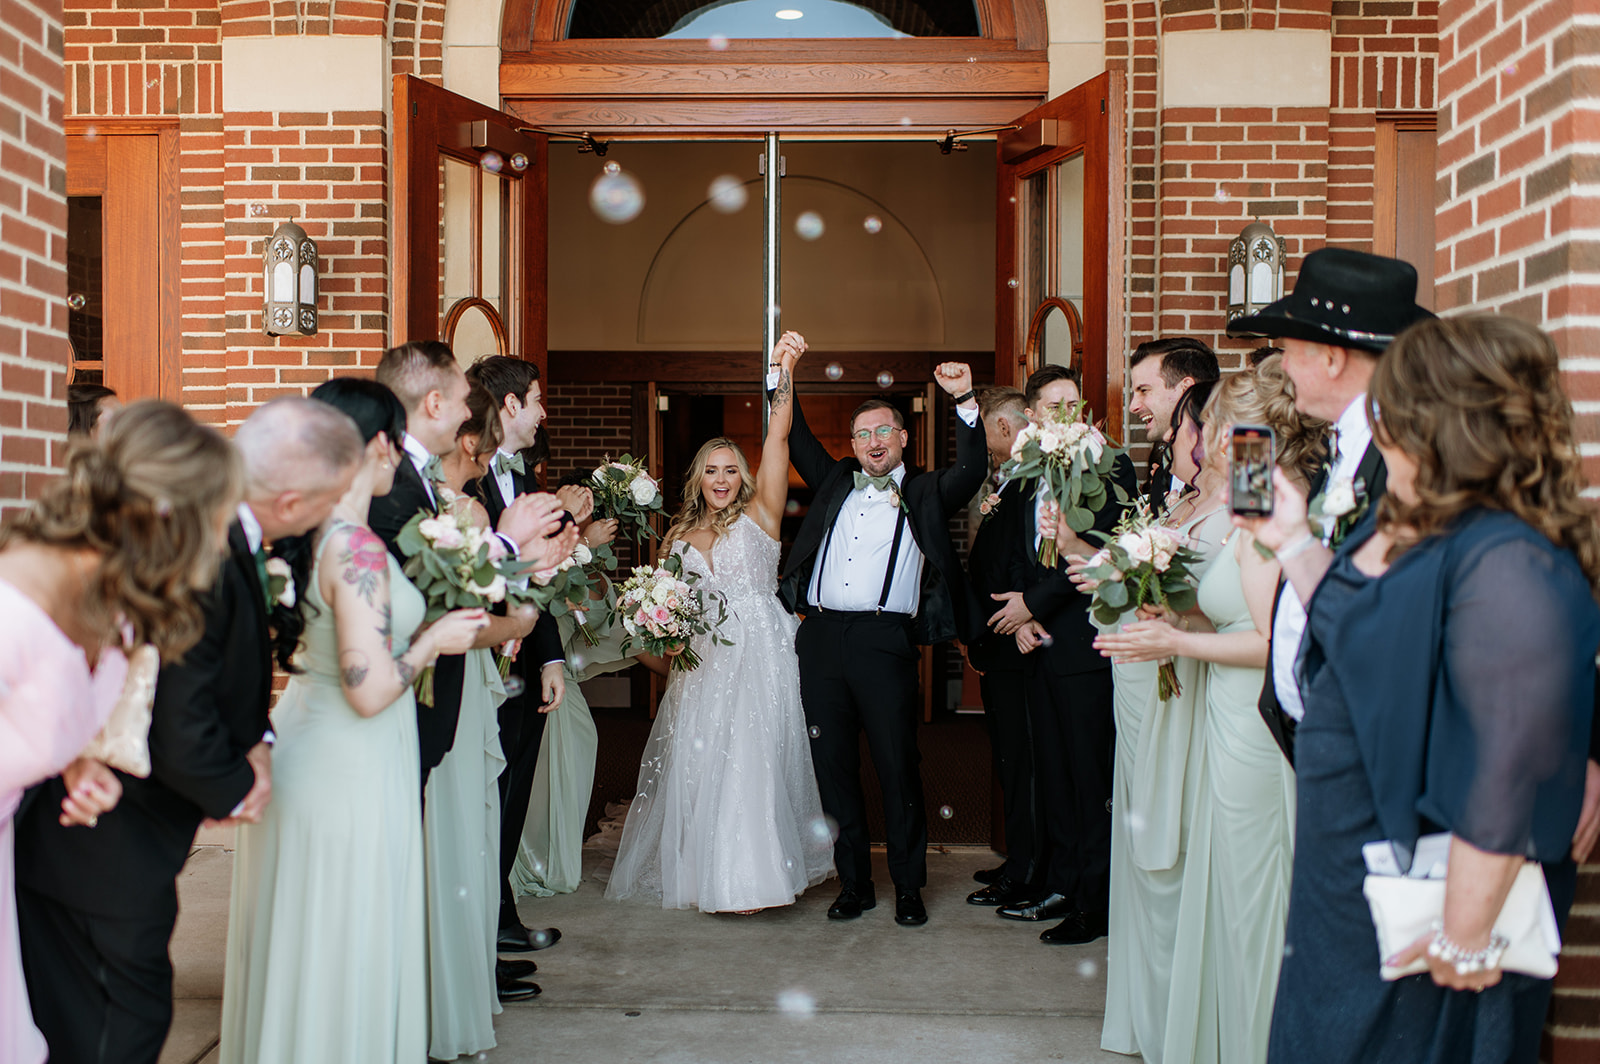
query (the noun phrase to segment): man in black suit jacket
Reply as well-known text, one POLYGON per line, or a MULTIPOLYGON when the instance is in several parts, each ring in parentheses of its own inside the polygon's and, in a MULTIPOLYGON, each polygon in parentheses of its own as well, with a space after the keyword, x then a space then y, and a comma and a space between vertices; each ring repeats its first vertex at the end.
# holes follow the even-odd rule
POLYGON ((165 664, 157 680, 149 737, 152 772, 146 780, 120 773, 123 800, 91 830, 62 828, 55 817, 65 790, 59 778, 45 783, 17 830, 18 905, 25 970, 35 1015, 55 1062, 156 1062, 171 1022, 172 970, 167 948, 178 912, 175 882, 203 819, 258 821, 270 796, 269 699, 272 679, 263 544, 319 527, 346 490, 364 453, 359 431, 344 413, 308 399, 279 399, 258 409, 234 437, 246 468, 247 495, 229 535, 229 552, 204 603, 205 634, 180 662, 165 664))
MULTIPOLYGON (((1007 858, 999 867, 974 874, 985 887, 967 896, 969 904, 1000 905, 1020 901, 1038 886, 1043 858, 1030 726, 1028 722, 1023 658, 1014 637, 987 630, 967 647, 967 661, 979 675, 986 723, 990 735, 993 770, 1001 789, 1007 858)), ((1025 589, 1014 579, 1013 540, 1019 535, 1009 519, 1021 507, 1032 505, 1020 481, 1010 481, 989 498, 967 558, 971 584, 979 603, 992 601, 992 595, 1025 589)), ((1016 436, 1027 423, 1025 393, 1013 388, 995 387, 979 392, 980 411, 992 464, 997 469, 1008 459, 1016 436)))
POLYGON ((796 401, 790 440, 791 461, 815 494, 780 578, 779 595, 788 611, 805 615, 796 637, 803 702, 823 809, 839 826, 834 858, 842 890, 827 915, 845 920, 875 906, 870 850, 859 773, 859 736, 864 729, 884 796, 890 873, 897 889, 896 921, 909 927, 927 922, 920 891, 926 880, 926 824, 916 738, 919 713, 917 644, 974 636, 979 614, 949 538, 948 521, 978 490, 985 472, 984 441, 968 366, 946 362, 936 369, 936 380, 957 402, 957 463, 943 471, 911 472, 901 456, 908 438, 899 411, 884 400, 867 400, 851 417, 853 457, 835 460, 812 434, 796 401))
MULTIPOLYGON (((1039 936, 1046 943, 1081 945, 1106 934, 1109 899, 1112 776, 1114 748, 1111 664, 1092 647, 1096 632, 1087 613, 1091 598, 1072 583, 1063 567, 1047 568, 1038 561, 1038 541, 1056 530, 1038 526, 1039 481, 1021 484, 1019 502, 1004 519, 1011 550, 1012 580, 1026 590, 992 595, 1002 606, 988 621, 997 633, 1013 635, 1024 654, 1028 709, 1033 735, 1036 774, 1041 792, 1048 852, 1041 891, 995 910, 1001 917, 1026 921, 1061 920, 1039 936)), ((1037 421, 1080 399, 1079 372, 1060 366, 1048 366, 1029 377, 1026 388, 1029 415, 1037 421)), ((1111 477, 1125 499, 1132 499, 1137 488, 1132 462, 1124 456, 1117 460, 1111 477)), ((1114 490, 1095 518, 1094 530, 1108 532, 1126 509, 1114 490)), ((1085 544, 1076 553, 1091 554, 1093 547, 1085 544)))

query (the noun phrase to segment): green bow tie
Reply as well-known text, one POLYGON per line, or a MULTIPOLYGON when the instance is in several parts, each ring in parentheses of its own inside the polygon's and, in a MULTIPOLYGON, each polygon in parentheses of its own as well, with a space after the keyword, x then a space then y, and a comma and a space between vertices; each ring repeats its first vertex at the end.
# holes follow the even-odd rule
POLYGON ((897 491, 897 486, 892 475, 870 476, 859 470, 853 473, 854 483, 854 489, 859 490, 864 489, 870 486, 881 491, 897 491))
POLYGON ((258 578, 261 585, 264 597, 268 605, 269 611, 274 598, 271 589, 271 581, 267 566, 268 556, 264 545, 255 550, 253 555, 258 578))
POLYGON ((509 471, 513 471, 517 474, 522 475, 526 473, 526 467, 524 459, 520 453, 511 455, 501 453, 496 456, 493 465, 494 471, 498 474, 503 474, 509 471))
POLYGON ((422 468, 422 476, 431 483, 437 485, 444 480, 441 459, 436 455, 431 455, 422 468))

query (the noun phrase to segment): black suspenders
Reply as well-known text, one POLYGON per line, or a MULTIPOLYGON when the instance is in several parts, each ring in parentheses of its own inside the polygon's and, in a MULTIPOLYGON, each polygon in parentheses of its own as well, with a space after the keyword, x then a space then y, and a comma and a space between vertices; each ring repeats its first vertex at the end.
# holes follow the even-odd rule
MULTIPOLYGON (((879 600, 875 612, 881 614, 884 610, 889 597, 897 565, 898 555, 907 521, 907 510, 903 498, 897 509, 897 519, 891 545, 891 552, 879 600)), ((824 540, 813 579, 820 599, 822 574, 831 544, 832 536, 837 520, 837 514, 835 520, 829 527, 824 540)), ((823 608, 819 600, 815 604, 819 610, 823 608)))

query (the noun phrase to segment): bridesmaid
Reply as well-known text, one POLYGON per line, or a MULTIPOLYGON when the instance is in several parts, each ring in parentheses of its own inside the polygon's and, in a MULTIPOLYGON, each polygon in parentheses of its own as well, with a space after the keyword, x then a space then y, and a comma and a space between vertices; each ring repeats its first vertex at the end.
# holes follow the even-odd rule
POLYGON ((0 526, 0 1062, 38 1064, 46 1059, 47 1046, 33 1022, 19 957, 13 871, 13 819, 27 787, 60 773, 68 791, 59 819, 89 829, 121 799, 121 781, 102 762, 77 756, 105 722, 122 689, 126 669, 122 646, 150 644, 169 661, 194 644, 201 634, 200 611, 194 595, 211 584, 243 486, 242 467, 227 440, 170 404, 149 401, 131 405, 95 443, 79 442, 70 449, 63 474, 49 483, 36 501, 0 526))
POLYGON ((419 633, 426 603, 365 521, 372 496, 390 491, 405 426, 404 410, 389 390, 372 381, 340 377, 312 394, 351 415, 368 443, 363 464, 329 519, 309 543, 314 566, 306 587, 307 621, 297 667, 274 712, 274 796, 260 824, 241 826, 233 879, 219 1058, 227 1063, 330 1060, 416 1064, 427 1055, 426 954, 418 747, 412 682, 441 653, 461 653, 471 647, 488 620, 482 610, 457 610, 419 633))
MULTIPOLYGON (((1200 580, 1197 609, 1180 617, 1168 612, 1101 638, 1098 645, 1121 660, 1150 662, 1173 654, 1203 664, 1203 711, 1197 720, 1198 750, 1190 765, 1198 787, 1186 848, 1173 970, 1199 974, 1198 987, 1176 987, 1167 1007, 1187 1022, 1169 1023, 1162 1060, 1244 1064, 1264 1061, 1287 912, 1295 805, 1293 772, 1260 719, 1256 704, 1262 687, 1279 565, 1263 559, 1245 532, 1234 530, 1224 498, 1217 509, 1223 546, 1200 580)), ((1232 375, 1218 385, 1205 408, 1204 463, 1226 486, 1233 424, 1265 424, 1274 430, 1285 472, 1302 486, 1320 458, 1323 424, 1298 415, 1276 355, 1252 373, 1232 375)))

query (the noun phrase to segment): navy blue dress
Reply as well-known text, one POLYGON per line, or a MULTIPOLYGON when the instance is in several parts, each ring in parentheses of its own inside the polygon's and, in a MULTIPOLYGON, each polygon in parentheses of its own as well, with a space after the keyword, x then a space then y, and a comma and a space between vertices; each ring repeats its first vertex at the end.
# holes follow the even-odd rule
POLYGON ((1364 843, 1388 838, 1408 854, 1419 834, 1445 830, 1488 852, 1526 855, 1543 863, 1558 917, 1564 926, 1577 875, 1568 853, 1581 805, 1595 689, 1594 655, 1600 642, 1600 615, 1576 558, 1509 513, 1479 510, 1403 553, 1384 576, 1369 579, 1352 564, 1352 553, 1376 528, 1372 514, 1352 532, 1313 598, 1298 674, 1308 709, 1297 735, 1298 823, 1285 948, 1268 1051, 1272 1064, 1501 1064, 1536 1061, 1551 982, 1512 974, 1484 993, 1446 991, 1425 973, 1386 983, 1380 979, 1376 935, 1362 891, 1364 843))

